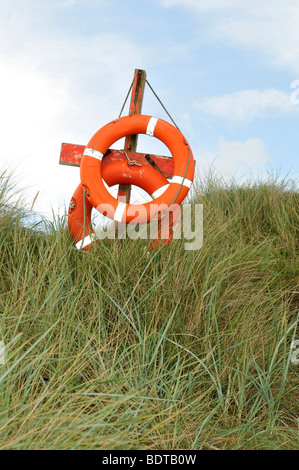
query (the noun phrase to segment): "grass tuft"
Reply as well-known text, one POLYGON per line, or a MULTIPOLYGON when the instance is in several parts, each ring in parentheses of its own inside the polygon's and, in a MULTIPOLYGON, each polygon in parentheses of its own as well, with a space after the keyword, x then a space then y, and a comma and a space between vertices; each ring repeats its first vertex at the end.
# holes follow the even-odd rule
POLYGON ((0 340, 6 344, 6 363, 0 366, 0 449, 298 449, 298 366, 291 363, 291 341, 298 338, 298 193, 294 184, 276 179, 249 185, 226 184, 213 178, 198 183, 192 201, 204 205, 204 244, 200 251, 184 251, 184 240, 175 240, 166 248, 147 253, 147 241, 101 240, 87 253, 77 251, 72 243, 64 220, 43 221, 44 230, 29 225, 30 216, 16 199, 11 177, 0 175, 0 340))

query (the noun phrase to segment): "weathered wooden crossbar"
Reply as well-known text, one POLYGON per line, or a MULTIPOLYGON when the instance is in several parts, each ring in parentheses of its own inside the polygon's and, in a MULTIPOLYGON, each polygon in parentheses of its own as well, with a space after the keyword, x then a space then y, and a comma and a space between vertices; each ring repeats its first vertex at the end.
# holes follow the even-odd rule
MULTIPOLYGON (((171 178, 173 175, 173 162, 172 158, 150 154, 133 152, 128 150, 126 151, 127 157, 123 150, 109 149, 103 158, 102 165, 106 165, 115 160, 120 160, 135 161, 143 165, 151 165, 163 174, 167 178, 171 178)), ((59 163, 62 165, 74 166, 79 167, 85 149, 85 145, 79 145, 64 143, 62 143, 59 163)))

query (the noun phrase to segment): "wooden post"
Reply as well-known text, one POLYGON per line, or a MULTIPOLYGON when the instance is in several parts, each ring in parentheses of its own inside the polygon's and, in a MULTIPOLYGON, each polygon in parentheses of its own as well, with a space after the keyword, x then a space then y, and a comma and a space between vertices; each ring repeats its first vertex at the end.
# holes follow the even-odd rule
MULTIPOLYGON (((146 70, 135 69, 134 78, 132 88, 131 98, 129 111, 129 115, 141 114, 143 101, 144 91, 146 80, 146 70)), ((118 199, 128 204, 130 201, 131 189, 131 185, 123 186, 119 185, 118 195, 118 199)), ((136 152, 137 146, 138 135, 137 134, 126 136, 124 150, 129 151, 136 152)))

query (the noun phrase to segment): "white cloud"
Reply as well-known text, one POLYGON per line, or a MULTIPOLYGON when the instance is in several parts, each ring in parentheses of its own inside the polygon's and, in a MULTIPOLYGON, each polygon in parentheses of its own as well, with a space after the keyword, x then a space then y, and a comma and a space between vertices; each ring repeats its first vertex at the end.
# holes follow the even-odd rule
POLYGON ((0 167, 11 165, 18 166, 22 176, 20 186, 32 188, 28 192, 30 196, 41 190, 35 208, 47 214, 51 214, 51 205, 57 211, 59 204, 69 201, 80 179, 78 169, 58 165, 61 142, 69 142, 86 144, 97 129, 117 115, 132 79, 132 73, 137 63, 142 64, 142 52, 140 47, 125 39, 121 33, 109 34, 98 32, 88 37, 64 35, 63 31, 54 28, 51 34, 44 34, 32 25, 46 24, 51 29, 47 22, 46 13, 39 2, 31 0, 31 16, 22 15, 17 9, 12 12, 6 3, 7 10, 0 21, 0 97, 1 109, 0 118, 1 142, 0 167))
POLYGON ((255 138, 251 138, 244 142, 236 141, 227 141, 221 137, 219 144, 219 156, 223 161, 223 165, 226 167, 232 168, 233 170, 238 169, 238 166, 243 165, 254 168, 262 166, 264 167, 266 163, 270 160, 270 158, 267 153, 263 142, 259 139, 255 138))
POLYGON ((230 45, 253 49, 264 54, 273 65, 289 68, 293 72, 299 74, 299 0, 289 0, 285 2, 278 0, 212 0, 208 2, 204 0, 165 0, 161 2, 165 7, 180 6, 194 9, 200 14, 199 19, 205 14, 207 37, 211 40, 224 41, 230 45))
POLYGON ((234 121, 247 122, 260 117, 270 116, 288 113, 299 113, 299 108, 293 105, 291 101, 291 92, 289 95, 281 91, 275 89, 257 90, 245 90, 216 97, 212 97, 204 99, 195 103, 194 106, 206 114, 223 118, 234 121))
POLYGON ((0 57, 0 93, 1 111, 0 115, 1 141, 1 167, 18 167, 18 173, 21 174, 20 185, 25 189, 29 188, 28 197, 32 199, 35 193, 40 189, 40 195, 36 205, 41 211, 50 213, 51 204, 57 207, 60 196, 68 188, 68 180, 61 177, 58 166, 60 144, 62 140, 75 138, 67 123, 67 116, 77 111, 76 106, 72 101, 67 85, 63 79, 57 80, 39 71, 33 63, 24 60, 20 63, 13 61, 8 61, 0 57))
POLYGON ((214 152, 210 151, 200 150, 196 152, 196 173, 202 176, 203 172, 209 172, 212 166, 224 179, 228 179, 233 176, 242 180, 250 177, 257 176, 265 172, 266 166, 270 161, 270 157, 267 152, 263 141, 257 138, 251 138, 243 142, 239 141, 228 141, 223 138, 220 138, 214 152))

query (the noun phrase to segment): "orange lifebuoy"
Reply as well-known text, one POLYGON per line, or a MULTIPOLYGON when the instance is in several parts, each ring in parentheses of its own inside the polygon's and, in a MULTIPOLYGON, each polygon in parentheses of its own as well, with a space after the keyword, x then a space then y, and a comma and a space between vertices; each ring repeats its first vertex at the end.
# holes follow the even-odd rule
MULTIPOLYGON (((192 183, 194 175, 194 160, 190 146, 179 130, 164 120, 144 115, 131 115, 114 120, 102 127, 90 140, 84 152, 80 168, 81 183, 86 190, 87 200, 100 212, 105 212, 108 217, 116 221, 129 223, 134 219, 137 213, 146 213, 146 219, 142 222, 149 222, 155 214, 153 203, 170 206, 175 203, 180 204, 186 196, 192 183), (102 180, 102 159, 110 146, 119 139, 132 134, 145 134, 153 136, 162 141, 168 148, 172 155, 174 163, 174 175, 162 194, 156 193, 156 200, 140 205, 126 204, 117 200, 107 190, 102 180)), ((140 177, 140 167, 135 173, 145 191, 148 179, 140 177)))
MULTIPOLYGON (((110 186, 117 184, 127 185, 132 184, 144 189, 153 199, 158 197, 169 185, 168 180, 148 163, 141 166, 130 166, 128 161, 124 160, 120 160, 111 162, 102 165, 102 176, 105 182, 110 186)), ((91 222, 91 213, 93 207, 86 194, 84 200, 84 188, 80 183, 75 191, 71 200, 68 212, 68 225, 70 233, 78 249, 86 249, 96 239, 91 222)))

